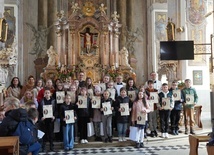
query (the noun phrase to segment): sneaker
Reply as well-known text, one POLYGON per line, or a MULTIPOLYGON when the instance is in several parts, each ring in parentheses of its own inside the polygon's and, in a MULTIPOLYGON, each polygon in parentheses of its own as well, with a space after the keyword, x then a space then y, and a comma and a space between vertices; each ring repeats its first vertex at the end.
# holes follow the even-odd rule
POLYGON ((136 148, 140 148, 140 143, 136 143, 135 149, 136 148))
POLYGON ((65 148, 64 151, 69 151, 69 148, 65 148))
POLYGON ((109 142, 112 143, 112 137, 108 137, 109 142))
POLYGON ((165 138, 169 138, 169 137, 168 133, 165 133, 165 138))
POLYGON ((140 144, 140 148, 143 148, 144 147, 144 143, 142 141, 140 144))
POLYGON ((194 136, 195 133, 193 129, 192 131, 191 129, 190 134, 193 134, 194 136))
POLYGON ((176 135, 176 134, 175 130, 172 130, 172 135, 176 135))
POLYGON ((185 134, 188 134, 188 128, 185 128, 185 134))
POLYGON ((178 135, 179 135, 179 131, 177 130, 175 130, 175 134, 178 135))
POLYGON ((156 130, 154 132, 156 138, 158 135, 158 134, 156 130))
POLYGON ((164 138, 165 138, 165 133, 161 133, 161 137, 164 138))
POLYGON ((85 142, 85 140, 83 139, 79 142, 82 144, 86 143, 85 142))
POLYGON ((153 131, 151 131, 150 135, 151 137, 155 137, 155 132, 153 131))
POLYGON ((127 137, 122 137, 122 141, 127 141, 126 138, 127 137))
POLYGON ((108 141, 108 138, 105 138, 105 143, 109 142, 108 141))
POLYGON ((122 137, 119 137, 118 141, 121 142, 123 141, 122 137))
POLYGON ((84 142, 87 143, 88 143, 87 139, 84 139, 84 142))

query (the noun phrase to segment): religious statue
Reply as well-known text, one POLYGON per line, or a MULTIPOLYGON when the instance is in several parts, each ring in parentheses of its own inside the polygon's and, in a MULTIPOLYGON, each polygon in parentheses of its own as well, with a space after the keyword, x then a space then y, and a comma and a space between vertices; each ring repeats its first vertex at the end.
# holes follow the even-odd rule
POLYGON ((114 12, 111 17, 112 17, 113 21, 118 22, 120 20, 118 20, 120 16, 121 15, 117 14, 117 11, 114 11, 114 12))
POLYGON ((66 19, 65 15, 64 10, 61 10, 61 11, 57 13, 57 17, 59 21, 62 21, 66 19))
POLYGON ((47 67, 56 67, 54 66, 58 65, 58 60, 59 58, 57 53, 56 52, 53 48, 53 46, 49 46, 51 47, 47 50, 48 58, 49 58, 48 61, 47 67))
POLYGON ((172 18, 170 22, 170 18, 168 18, 168 23, 166 27, 167 33, 167 37, 168 41, 174 41, 175 39, 175 25, 172 21, 172 18))
POLYGON ((71 10, 72 8, 72 13, 74 13, 78 12, 79 9, 80 11, 80 6, 79 8, 78 3, 74 3, 73 1, 72 5, 71 10))
POLYGON ((91 37, 89 33, 86 33, 86 52, 89 53, 90 53, 91 45, 91 37))
POLYGON ((31 50, 30 54, 35 55, 36 55, 37 58, 44 57, 45 55, 46 48, 47 42, 47 36, 50 30, 54 25, 51 25, 51 26, 47 28, 43 26, 39 26, 38 29, 38 30, 31 24, 30 23, 26 23, 27 26, 30 27, 33 33, 33 38, 30 40, 34 42, 34 46, 32 48, 32 52, 31 50))
POLYGON ((99 6, 99 10, 101 14, 102 15, 106 15, 106 11, 104 11, 108 8, 106 7, 105 7, 103 3, 102 3, 100 7, 99 6))
POLYGON ((120 61, 119 65, 121 66, 130 68, 130 66, 128 60, 128 49, 127 51, 126 47, 123 47, 119 53, 119 63, 120 61))

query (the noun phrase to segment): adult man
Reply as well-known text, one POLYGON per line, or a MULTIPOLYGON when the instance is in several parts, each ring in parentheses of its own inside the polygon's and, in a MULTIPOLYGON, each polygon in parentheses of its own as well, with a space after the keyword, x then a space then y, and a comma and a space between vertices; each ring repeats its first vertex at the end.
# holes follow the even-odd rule
POLYGON ((79 87, 84 87, 85 86, 85 82, 84 78, 85 74, 82 70, 81 72, 80 70, 78 78, 79 82, 79 87))
MULTIPOLYGON (((157 89, 159 93, 161 90, 162 85, 161 80, 160 82, 157 78, 157 76, 156 72, 152 71, 150 74, 150 80, 152 80, 154 84, 154 89, 157 89)), ((147 81, 145 84, 145 88, 149 87, 148 86, 147 81)))
POLYGON ((188 130, 187 126, 188 122, 187 122, 188 120, 188 116, 189 118, 190 124, 189 122, 190 128, 190 134, 195 134, 194 129, 193 131, 194 119, 194 107, 198 101, 198 97, 197 93, 195 89, 191 87, 191 81, 190 79, 186 79, 185 82, 185 87, 182 91, 182 92, 184 96, 184 116, 185 122, 184 120, 185 126, 185 134, 188 134, 188 130), (191 105, 191 102, 190 104, 186 104, 188 97, 187 99, 187 95, 189 95, 193 96, 194 100, 191 105))
POLYGON ((114 83, 114 87, 116 88, 118 96, 119 94, 120 96, 120 90, 122 87, 126 87, 126 83, 123 82, 123 78, 122 75, 118 75, 116 78, 116 83, 114 83))

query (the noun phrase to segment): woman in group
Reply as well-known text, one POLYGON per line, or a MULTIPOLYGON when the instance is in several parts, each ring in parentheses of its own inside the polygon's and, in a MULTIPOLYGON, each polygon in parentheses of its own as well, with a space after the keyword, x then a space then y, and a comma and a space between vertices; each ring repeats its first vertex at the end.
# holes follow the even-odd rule
POLYGON ((150 110, 149 106, 146 102, 146 100, 143 92, 139 92, 136 99, 133 104, 132 111, 132 115, 131 119, 132 121, 132 125, 136 126, 137 127, 138 127, 136 143, 136 146, 137 148, 144 147, 143 140, 144 142, 144 130, 145 124, 138 124, 137 122, 137 118, 139 113, 145 113, 146 115, 146 119, 144 120, 147 120, 147 113, 151 111, 150 110))
POLYGON ((18 77, 13 77, 12 81, 11 79, 11 84, 10 85, 7 89, 7 97, 14 97, 20 100, 22 96, 21 95, 21 91, 23 86, 22 86, 18 77))
POLYGON ((30 75, 28 78, 27 84, 23 86, 21 93, 21 94, 23 97, 26 91, 30 91, 33 90, 34 86, 35 88, 35 80, 34 76, 30 75))
POLYGON ((38 93, 42 88, 43 90, 44 84, 44 83, 42 79, 38 79, 40 80, 37 80, 35 88, 32 90, 34 98, 37 98, 38 94, 38 93))
POLYGON ((37 109, 38 107, 38 103, 36 98, 34 98, 33 93, 31 91, 27 90, 24 95, 20 101, 20 106, 23 107, 24 107, 25 103, 30 101, 34 102, 34 103, 37 109))

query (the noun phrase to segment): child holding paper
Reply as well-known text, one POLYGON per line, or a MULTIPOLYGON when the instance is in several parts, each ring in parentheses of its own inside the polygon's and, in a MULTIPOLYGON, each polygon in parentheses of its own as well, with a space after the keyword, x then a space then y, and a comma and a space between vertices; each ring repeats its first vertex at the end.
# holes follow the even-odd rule
POLYGON ((195 134, 193 127, 194 125, 194 107, 198 101, 198 96, 196 91, 195 88, 192 87, 192 83, 190 79, 186 79, 185 82, 185 87, 182 91, 182 93, 184 96, 184 107, 183 105, 184 111, 184 118, 185 130, 185 134, 188 134, 188 126, 187 128, 188 122, 188 118, 189 118, 190 134, 195 134), (189 95, 193 96, 193 99, 192 104, 187 104, 186 101, 187 95, 189 95))
POLYGON ((66 124, 66 120, 65 111, 68 110, 73 110, 74 114, 74 119, 76 119, 76 114, 77 106, 76 104, 72 104, 71 101, 71 97, 68 93, 65 97, 65 101, 62 105, 60 109, 60 118, 63 128, 63 139, 64 149, 65 151, 72 150, 74 146, 74 123, 70 123, 66 124))
MULTIPOLYGON (((100 129, 101 117, 101 113, 100 108, 93 108, 93 119, 92 117, 94 126, 95 134, 95 141, 102 141, 102 139, 100 133, 100 129)), ((96 86, 94 92, 95 90, 95 95, 96 97, 100 97, 100 102, 101 100, 101 90, 100 86, 96 86)))
MULTIPOLYGON (((108 140, 110 142, 112 142, 112 114, 105 115, 103 111, 104 111, 102 104, 101 104, 102 118, 104 133, 104 140, 107 144, 108 140)), ((110 102, 111 108, 112 111, 114 109, 113 105, 113 101, 111 97, 110 99, 110 92, 107 90, 106 89, 103 93, 103 97, 101 101, 101 103, 109 102, 110 102)))
MULTIPOLYGON (((78 108, 77 113, 79 126, 80 128, 79 127, 80 137, 80 142, 83 143, 81 144, 88 143, 87 136, 87 123, 89 123, 92 119, 92 111, 93 113, 91 106, 91 101, 89 97, 87 95, 87 89, 85 87, 81 87, 80 92, 80 96, 81 96, 86 99, 86 104, 86 108, 80 108, 80 104, 81 104, 78 100, 77 104, 78 108)), ((84 104, 85 104, 85 103, 81 103, 84 104)))
MULTIPOLYGON (((174 107, 171 112, 170 116, 170 120, 171 126, 172 135, 177 135, 179 134, 178 130, 179 132, 179 127, 180 115, 182 108, 182 102, 184 101, 183 94, 180 94, 180 100, 175 100, 174 107)), ((173 97, 174 95, 173 91, 182 91, 178 89, 180 88, 177 87, 178 83, 177 81, 173 81, 172 84, 171 88, 168 90, 171 91, 173 93, 173 97)))
POLYGON ((47 140, 49 140, 50 146, 50 151, 54 151, 53 144, 53 137, 54 125, 54 121, 57 115, 57 109, 55 101, 51 96, 51 92, 50 89, 46 89, 44 92, 44 97, 39 105, 39 114, 41 121, 41 125, 42 129, 41 129, 45 134, 44 138, 43 136, 43 140, 42 151, 46 150, 45 149, 45 144, 47 140), (53 113, 51 118, 45 118, 43 115, 43 106, 45 105, 52 105, 52 109, 53 113))
POLYGON ((116 112, 117 128, 118 132, 119 142, 124 141, 126 141, 126 137, 125 139, 128 124, 129 122, 129 115, 122 116, 121 114, 122 110, 121 105, 123 105, 127 103, 128 103, 129 109, 130 112, 131 110, 132 105, 131 105, 129 97, 127 96, 127 92, 125 88, 126 87, 122 87, 120 90, 120 96, 117 97, 114 108, 116 112))
POLYGON ((157 106, 159 110, 160 121, 161 127, 161 134, 162 132, 161 136, 162 138, 166 138, 170 137, 168 135, 169 121, 170 115, 170 111, 173 109, 174 105, 173 97, 172 92, 168 90, 168 84, 164 83, 163 85, 162 83, 162 92, 161 92, 158 94, 159 98, 159 104, 157 106), (163 100, 168 98, 170 106, 169 109, 164 109, 164 104, 163 100))
POLYGON ((137 121, 139 112, 140 113, 145 113, 146 115, 146 117, 145 122, 147 119, 147 113, 151 112, 150 111, 150 108, 148 104, 147 104, 144 96, 144 92, 138 92, 136 99, 133 104, 132 109, 132 116, 131 121, 132 119, 132 125, 138 127, 137 137, 136 144, 136 148, 144 147, 143 140, 144 142, 144 130, 145 124, 138 124, 137 121))

